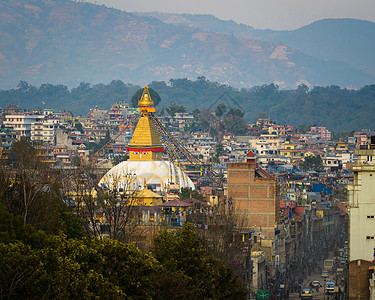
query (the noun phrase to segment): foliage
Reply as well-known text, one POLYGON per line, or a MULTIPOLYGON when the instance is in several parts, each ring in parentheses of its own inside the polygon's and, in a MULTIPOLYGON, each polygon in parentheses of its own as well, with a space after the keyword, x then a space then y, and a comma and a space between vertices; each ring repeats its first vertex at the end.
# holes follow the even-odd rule
MULTIPOLYGON (((154 256, 170 273, 175 274, 175 278, 179 278, 179 284, 186 288, 182 290, 173 289, 173 298, 196 299, 245 299, 246 295, 246 289, 243 283, 233 273, 232 269, 222 264, 217 260, 205 249, 203 241, 199 238, 192 224, 185 224, 182 230, 172 232, 166 231, 161 232, 154 240, 154 247, 152 252, 154 256)), ((165 290, 158 293, 161 299, 169 298, 171 291, 165 290)))
POLYGON ((230 132, 231 132, 236 135, 245 135, 247 132, 247 124, 245 120, 240 116, 236 115, 229 115, 227 114, 223 119, 223 124, 224 128, 230 132))
POLYGON ((298 126, 297 129, 299 133, 303 133, 303 134, 308 132, 309 130, 310 132, 311 127, 316 126, 317 126, 316 124, 304 125, 306 124, 302 124, 298 126))
POLYGON ((191 225, 185 226, 183 230, 174 233, 165 231, 156 236, 152 254, 141 253, 133 244, 125 244, 109 239, 70 239, 63 235, 49 235, 22 224, 22 218, 13 216, 0 204, 0 298, 23 299, 43 298, 84 299, 102 298, 107 299, 208 299, 245 299, 246 291, 244 284, 233 274, 232 270, 215 259, 205 249, 204 245, 191 225))
POLYGON ((332 139, 336 141, 343 140, 343 141, 347 141, 348 137, 352 137, 354 135, 354 131, 337 131, 332 133, 332 139))
POLYGON ((227 109, 228 108, 224 105, 226 104, 220 103, 215 109, 215 114, 218 118, 219 117, 223 116, 227 109))
POLYGON ((120 163, 124 161, 127 161, 129 159, 129 155, 127 152, 126 155, 118 156, 117 155, 112 158, 112 164, 114 165, 118 165, 120 163))
POLYGON ((215 154, 213 158, 213 161, 216 163, 220 163, 220 161, 219 157, 225 154, 225 150, 223 145, 221 143, 217 143, 215 147, 215 154))
POLYGON ((78 132, 79 131, 81 134, 85 134, 84 133, 83 125, 79 122, 77 121, 74 126, 78 132))
MULTIPOLYGON (((367 85, 358 90, 343 89, 337 86, 315 87, 308 89, 302 85, 295 90, 281 90, 273 84, 258 86, 248 89, 237 90, 229 86, 209 81, 205 78, 200 78, 194 81, 186 79, 171 79, 167 85, 164 81, 150 83, 149 89, 162 96, 163 102, 169 105, 178 101, 178 105, 195 112, 213 109, 212 105, 225 93, 229 95, 232 100, 225 104, 228 111, 241 108, 245 122, 255 122, 261 112, 270 117, 278 123, 283 124, 297 126, 301 124, 316 124, 324 126, 333 131, 349 131, 361 128, 375 128, 375 118, 371 113, 375 108, 375 85, 367 85)), ((60 110, 70 109, 75 115, 85 114, 96 105, 103 108, 109 108, 110 104, 124 99, 125 96, 133 95, 140 88, 117 80, 107 85, 101 84, 94 85, 83 83, 69 91, 67 87, 60 85, 45 84, 37 88, 22 80, 16 89, 0 91, 0 104, 4 107, 11 103, 19 105, 26 109, 36 109, 42 98, 48 106, 60 110)), ((236 122, 232 122, 227 118, 228 127, 236 128, 236 122)), ((151 95, 156 105, 158 100, 151 95)))
POLYGON ((178 105, 174 102, 166 108, 166 110, 170 116, 174 117, 176 114, 177 113, 183 113, 187 112, 187 108, 182 105, 178 105))
POLYGON ((19 242, 12 244, 0 243, 0 259, 1 296, 13 299, 53 298, 68 299, 152 299, 157 286, 156 275, 160 266, 153 258, 140 252, 135 246, 122 244, 112 240, 80 240, 68 239, 63 236, 47 236, 42 247, 32 247, 19 242))
POLYGON ((100 139, 99 142, 89 142, 88 147, 89 151, 90 149, 90 154, 93 154, 97 152, 105 146, 111 139, 110 134, 108 129, 106 132, 106 133, 105 137, 100 139))
POLYGON ((14 173, 10 174, 6 169, 0 169, 0 202, 12 213, 23 218, 23 225, 30 224, 37 228, 52 233, 64 232, 69 235, 80 236, 82 235, 81 227, 76 218, 68 209, 63 201, 61 193, 61 175, 42 161, 38 151, 33 147, 24 139, 12 144, 11 153, 8 164, 14 168, 14 173))
POLYGON ((182 187, 179 193, 179 199, 183 201, 189 198, 193 198, 202 201, 204 201, 204 198, 202 194, 200 194, 195 188, 194 190, 190 187, 182 187))
POLYGON ((304 159, 303 163, 301 164, 301 168, 305 171, 311 171, 322 172, 323 170, 323 165, 322 160, 320 155, 316 155, 314 156, 306 156, 304 159))

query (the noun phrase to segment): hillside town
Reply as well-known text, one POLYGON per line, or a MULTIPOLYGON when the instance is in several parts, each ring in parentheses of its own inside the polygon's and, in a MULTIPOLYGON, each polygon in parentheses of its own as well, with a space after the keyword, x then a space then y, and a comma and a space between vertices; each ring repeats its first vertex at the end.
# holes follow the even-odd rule
MULTIPOLYGON (((303 131, 289 124, 281 125, 262 115, 254 124, 247 124, 247 134, 240 136, 219 128, 215 136, 200 126, 201 119, 192 113, 161 114, 155 110, 145 91, 136 109, 125 101, 114 102, 109 109, 92 108, 85 116, 73 116, 69 111, 59 112, 51 108, 28 111, 21 107, 11 104, 1 109, 1 159, 6 162, 15 142, 25 139, 36 149, 40 158, 52 168, 73 173, 83 164, 91 167, 92 186, 118 193, 116 203, 121 207, 132 189, 121 181, 121 187, 116 181, 116 166, 132 166, 130 162, 170 160, 169 169, 176 168, 166 182, 159 184, 144 176, 137 184, 138 190, 131 196, 137 198, 142 228, 152 228, 130 240, 146 251, 150 245, 151 231, 157 228, 178 228, 189 222, 193 224, 226 255, 230 257, 234 270, 247 284, 250 299, 255 299, 264 293, 270 298, 284 299, 301 294, 311 275, 316 272, 323 287, 323 272, 326 268, 325 261, 333 259, 334 269, 329 269, 329 276, 336 288, 330 292, 324 287, 320 292, 343 300, 349 294, 356 295, 369 293, 369 287, 358 283, 348 286, 349 262, 364 261, 352 267, 369 269, 374 251, 360 241, 358 214, 353 212, 360 207, 362 193, 370 193, 364 173, 372 176, 375 141, 372 137, 375 133, 368 129, 359 129, 345 139, 333 139, 333 134, 325 126, 313 125, 303 131), (230 233, 230 238, 225 240, 223 232, 230 233), (176 148, 168 148, 166 143, 175 144, 176 148), (187 159, 179 159, 185 151, 187 159), (150 142, 143 141, 149 136, 150 142)), ((89 228, 94 234, 103 238, 117 238, 110 216, 98 207, 91 216, 86 213, 89 228)), ((64 192, 66 204, 74 211, 78 209, 78 185, 64 192)), ((368 274, 363 273, 357 276, 366 282, 368 274)), ((215 127, 215 121, 209 121, 210 127, 215 127)), ((146 171, 157 172, 157 167, 146 171)), ((373 209, 367 208, 367 214, 373 209)))

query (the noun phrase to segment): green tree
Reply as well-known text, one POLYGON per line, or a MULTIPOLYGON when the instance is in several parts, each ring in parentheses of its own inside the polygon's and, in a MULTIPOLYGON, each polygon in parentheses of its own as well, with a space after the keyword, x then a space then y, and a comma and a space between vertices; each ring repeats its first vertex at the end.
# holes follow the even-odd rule
MULTIPOLYGON (((173 298, 196 299, 245 299, 247 293, 246 288, 242 281, 234 274, 232 269, 222 264, 209 253, 204 246, 204 242, 199 237, 192 224, 185 224, 182 230, 172 232, 166 231, 161 232, 154 240, 154 244, 152 252, 154 256, 170 273, 174 274, 173 278, 178 278, 179 284, 185 287, 183 290, 172 290, 173 298)), ((171 290, 166 289, 158 292, 159 299, 171 298, 171 290)))
POLYGON ((75 122, 74 126, 76 129, 78 131, 82 134, 84 134, 84 130, 82 124, 78 121, 76 122, 75 122))
POLYGON ((215 111, 215 115, 218 117, 222 117, 226 111, 227 109, 227 107, 222 103, 221 103, 216 107, 215 111))
POLYGON ((217 143, 215 147, 215 154, 213 158, 213 161, 216 163, 220 163, 220 161, 219 157, 225 154, 225 150, 223 145, 221 143, 217 143))
POLYGON ((195 108, 192 113, 194 118, 199 118, 200 112, 200 110, 196 108, 195 108))
POLYGON ((243 135, 247 133, 247 123, 242 117, 235 115, 229 115, 227 114, 223 119, 223 124, 224 128, 230 132, 231 132, 236 135, 243 135))
POLYGON ((183 201, 189 198, 193 198, 202 201, 204 201, 204 199, 203 195, 199 193, 200 192, 194 189, 194 190, 190 187, 182 187, 180 191, 178 195, 179 195, 179 199, 183 201))
POLYGON ((303 163, 301 164, 301 168, 305 171, 312 171, 321 172, 324 170, 323 165, 323 163, 320 155, 316 155, 314 156, 306 156, 304 159, 303 163))
POLYGON ((174 117, 176 114, 177 113, 184 113, 188 111, 187 108, 182 105, 177 105, 175 102, 171 104, 166 108, 166 110, 170 116, 174 117))

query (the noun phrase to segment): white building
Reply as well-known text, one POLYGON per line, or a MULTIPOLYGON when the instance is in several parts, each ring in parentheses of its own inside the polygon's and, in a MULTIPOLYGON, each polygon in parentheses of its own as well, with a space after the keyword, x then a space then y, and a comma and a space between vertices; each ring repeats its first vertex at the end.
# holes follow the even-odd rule
POLYGON ((371 145, 365 145, 355 151, 355 153, 358 157, 357 162, 353 165, 354 179, 354 183, 348 186, 348 205, 349 227, 349 262, 361 259, 371 262, 374 258, 375 240, 375 137, 372 137, 371 145))
POLYGON ((47 118, 33 124, 32 123, 31 130, 31 140, 36 141, 41 141, 51 143, 53 143, 55 138, 56 131, 59 126, 59 119, 57 118, 47 118))
POLYGON ((37 122, 41 119, 40 115, 27 114, 25 113, 26 114, 22 114, 6 115, 5 118, 4 125, 7 127, 11 127, 16 131, 18 140, 19 138, 23 136, 27 138, 31 138, 31 130, 32 124, 36 123, 37 122))
MULTIPOLYGON (((276 154, 278 149, 280 149, 282 143, 284 143, 284 139, 279 137, 278 135, 267 134, 263 134, 259 136, 261 137, 250 137, 249 141, 251 149, 252 148, 253 149, 261 150, 260 148, 268 149, 266 150, 271 154, 276 154)), ((260 152, 257 153, 261 154, 260 152)))

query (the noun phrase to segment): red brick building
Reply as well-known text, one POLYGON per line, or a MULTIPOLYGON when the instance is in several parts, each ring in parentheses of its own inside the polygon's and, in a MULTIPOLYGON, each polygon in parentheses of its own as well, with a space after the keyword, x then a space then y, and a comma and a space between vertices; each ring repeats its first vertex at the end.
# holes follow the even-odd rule
POLYGON ((275 238, 275 225, 279 219, 280 204, 278 200, 277 181, 275 177, 270 175, 267 171, 258 166, 255 155, 251 150, 247 154, 247 162, 229 163, 228 168, 227 182, 228 188, 228 198, 232 200, 237 219, 242 221, 237 226, 254 229, 261 234, 265 247, 272 247, 272 243, 275 238))

